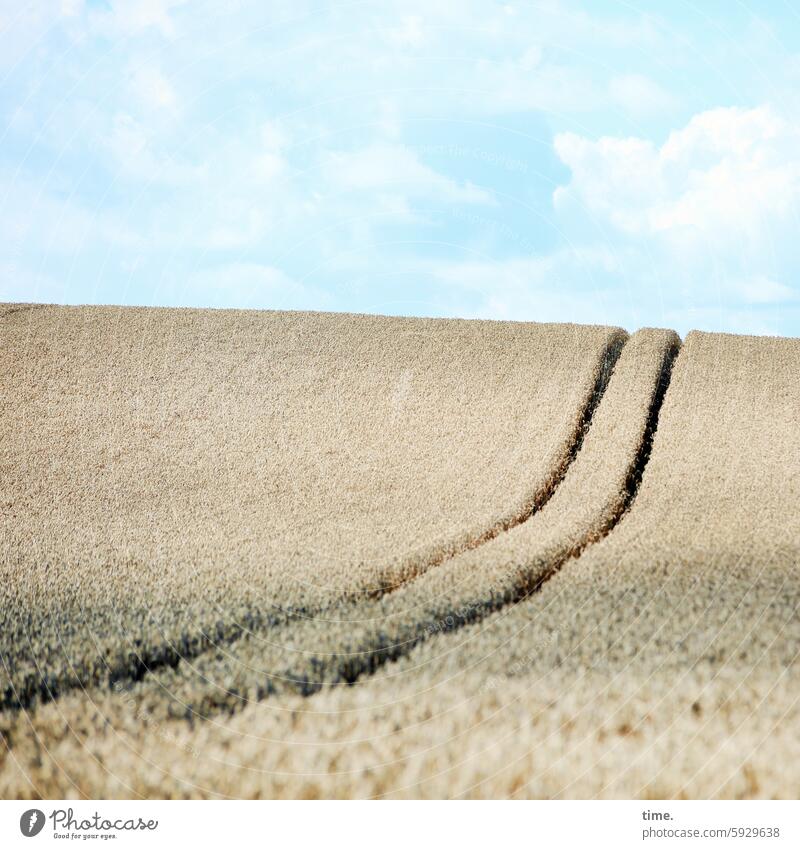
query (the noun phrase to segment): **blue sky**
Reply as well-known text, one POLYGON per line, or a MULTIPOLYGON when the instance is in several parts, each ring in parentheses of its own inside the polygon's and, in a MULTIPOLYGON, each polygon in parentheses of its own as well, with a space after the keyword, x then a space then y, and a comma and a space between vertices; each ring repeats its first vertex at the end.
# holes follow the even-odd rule
POLYGON ((800 335, 800 11, 789 2, 492 3, 481 0, 310 3, 278 0, 212 2, 89 0, 17 3, 0 0, 0 301, 23 301, 303 309, 578 322, 800 335))

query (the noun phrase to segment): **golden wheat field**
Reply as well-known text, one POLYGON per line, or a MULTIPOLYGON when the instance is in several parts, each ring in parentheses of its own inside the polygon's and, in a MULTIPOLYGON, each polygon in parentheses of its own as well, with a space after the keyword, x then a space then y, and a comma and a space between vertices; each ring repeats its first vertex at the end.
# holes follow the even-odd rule
POLYGON ((630 334, 613 327, 316 313, 0 304, 0 797, 7 798, 408 798, 796 798, 800 792, 800 441, 800 340, 644 329, 630 334))

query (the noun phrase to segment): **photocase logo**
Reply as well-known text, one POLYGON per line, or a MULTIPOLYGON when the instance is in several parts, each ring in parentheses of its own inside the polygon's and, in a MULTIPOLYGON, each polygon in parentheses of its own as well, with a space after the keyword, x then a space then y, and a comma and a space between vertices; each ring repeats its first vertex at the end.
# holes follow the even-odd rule
POLYGON ((115 836, 114 832, 148 831, 156 831, 160 822, 155 819, 144 819, 140 817, 119 817, 115 819, 106 818, 96 811, 86 816, 77 815, 72 807, 65 809, 55 808, 46 818, 43 811, 35 808, 25 811, 20 818, 20 832, 27 837, 37 836, 44 827, 46 819, 50 818, 55 837, 89 838, 98 836, 98 832, 105 839, 115 836))
POLYGON ((45 815, 41 810, 33 808, 28 810, 23 813, 20 819, 20 829, 23 835, 30 837, 38 835, 44 826, 45 822, 45 815))

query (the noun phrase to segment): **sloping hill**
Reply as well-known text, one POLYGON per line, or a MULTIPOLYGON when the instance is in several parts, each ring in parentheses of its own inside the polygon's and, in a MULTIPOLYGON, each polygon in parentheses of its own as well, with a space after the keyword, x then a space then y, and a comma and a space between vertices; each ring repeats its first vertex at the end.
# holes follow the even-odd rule
POLYGON ((343 598, 379 595, 458 551, 475 545, 523 518, 549 497, 567 464, 626 334, 608 328, 288 313, 102 308, 41 307, 8 314, 0 324, 1 480, 5 532, 0 543, 0 605, 9 683, 0 689, 3 704, 28 704, 75 685, 140 675, 144 670, 202 650, 210 639, 231 639, 243 629, 322 609, 343 598))
MULTIPOLYGON (((103 575, 79 559, 55 569, 22 534, 58 514, 60 531, 69 535, 72 506, 44 509, 35 456, 10 476, 45 517, 7 522, 3 658, 12 694, 36 672, 55 675, 58 701, 36 706, 42 693, 31 684, 29 711, 10 704, 0 726, 10 748, 0 768, 0 795, 118 795, 405 796, 797 796, 798 696, 790 681, 800 649, 800 477, 796 441, 800 426, 800 341, 691 333, 679 352, 666 389, 677 340, 669 332, 643 331, 628 340, 601 397, 620 337, 615 331, 537 326, 488 327, 460 337, 439 323, 459 354, 439 348, 427 382, 438 403, 444 394, 448 442, 434 426, 416 432, 436 452, 450 450, 436 474, 457 492, 455 416, 472 402, 450 382, 442 389, 441 362, 457 356, 483 411, 514 410, 528 390, 523 376, 500 380, 490 364, 512 337, 520 343, 504 364, 516 373, 522 350, 538 343, 547 354, 526 351, 534 387, 572 386, 557 423, 541 398, 509 426, 481 417, 484 439, 503 434, 513 454, 530 435, 548 433, 560 450, 525 454, 526 467, 463 437, 482 461, 481 506, 452 493, 453 511, 436 524, 409 492, 436 499, 435 487, 401 491, 397 533, 428 521, 462 542, 439 547, 420 567, 397 567, 395 539, 371 542, 387 558, 346 562, 357 592, 336 588, 279 618, 251 621, 244 633, 212 635, 181 661, 99 679, 89 690, 68 692, 69 658, 91 665, 92 645, 68 617, 46 623, 36 605, 50 604, 49 575, 103 582, 103 575), (474 339, 509 333, 471 372, 474 339), (506 505, 525 505, 510 521, 492 502, 503 491, 506 505), (384 584, 379 598, 363 597, 377 569, 384 584), (531 475, 540 482, 538 502, 524 484, 531 475), (477 518, 495 530, 476 537, 477 518), (550 344, 574 349, 572 354, 550 352, 550 344)), ((181 593, 169 589, 168 627, 147 629, 129 610, 159 588, 155 576, 136 592, 126 583, 120 538, 130 532, 123 516, 106 537, 96 533, 84 556, 103 549, 115 564, 104 585, 125 588, 111 607, 119 620, 101 618, 102 586, 91 591, 81 624, 98 644, 134 633, 168 646, 172 623, 202 621, 207 597, 233 622, 243 606, 269 598, 278 568, 229 565, 231 538, 209 535, 222 553, 215 584, 213 551, 194 594, 184 585, 187 610, 174 606, 181 593), (258 589, 253 596, 234 585, 246 574, 258 589)), ((3 426, 19 452, 22 441, 11 426, 56 409, 52 386, 72 385, 68 374, 52 375, 34 356, 22 384, 39 405, 29 403, 8 357, 4 362, 3 426)), ((357 338, 391 333, 392 321, 338 316, 357 338)), ((392 375, 433 355, 427 348, 405 349, 394 339, 392 375)), ((183 486, 177 501, 191 527, 190 503, 212 489, 183 486)), ((200 314, 175 313, 176 326, 187 320, 185 365, 200 314)), ((153 384, 137 375, 137 392, 164 393, 170 380, 163 371, 153 384)), ((20 312, 14 345, 25 345, 23 326, 49 311, 20 312)), ((179 548, 157 550, 159 568, 180 563, 179 548)), ((300 558, 302 580, 316 581, 315 559, 300 558)), ((72 542, 51 535, 48 552, 72 552, 72 542)), ((294 604, 294 580, 278 584, 276 596, 294 604)), ((366 375, 353 367, 349 404, 366 375)), ((352 347, 331 353, 331 361, 346 362, 352 347)), ((327 394, 318 416, 339 408, 327 394)), ((92 408, 85 391, 72 415, 92 408)), ((77 478, 92 494, 97 475, 77 478)), ((145 546, 148 525, 132 522, 145 546)), ((219 487, 230 498, 253 490, 242 489, 219 487)), ((166 480, 152 471, 151 493, 166 480)), ((256 552, 260 532, 245 538, 256 552)), ((39 441, 51 431, 37 422, 39 441)), ((42 456, 53 457, 54 436, 42 456)))
POLYGON ((418 642, 477 620, 531 593, 568 558, 605 534, 624 511, 630 499, 638 467, 648 446, 648 431, 679 342, 671 331, 639 330, 625 346, 575 459, 549 501, 528 519, 482 545, 448 559, 426 573, 378 599, 338 604, 315 616, 306 616, 266 628, 254 628, 235 642, 154 676, 145 686, 159 695, 157 711, 160 717, 189 712, 200 715, 236 709, 253 700, 288 690, 308 694, 326 684, 351 682, 390 660, 408 653, 418 642))

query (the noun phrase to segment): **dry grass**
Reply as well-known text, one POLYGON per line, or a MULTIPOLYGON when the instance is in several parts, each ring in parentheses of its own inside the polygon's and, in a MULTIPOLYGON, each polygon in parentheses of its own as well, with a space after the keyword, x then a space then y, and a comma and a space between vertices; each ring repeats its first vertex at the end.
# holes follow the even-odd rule
MULTIPOLYGON (((629 488, 646 434, 650 402, 674 336, 645 331, 627 343, 575 461, 547 504, 531 518, 472 551, 455 556, 380 599, 334 603, 312 620, 254 626, 255 633, 111 691, 100 685, 30 711, 7 711, 0 727, 10 747, 0 770, 0 795, 6 796, 406 796, 578 796, 796 797, 800 790, 796 661, 800 645, 800 471, 795 444, 800 427, 800 341, 691 333, 677 358, 644 475, 631 505, 629 488), (431 626, 472 609, 480 620, 446 633, 431 626), (358 676, 355 685, 328 687, 307 698, 286 691, 358 676), (592 542, 531 596, 525 594, 567 557, 592 542), (401 657, 368 676, 391 645, 401 657), (207 719, 185 718, 187 704, 209 715, 207 719), (629 506, 610 534, 598 540, 629 506)), ((613 332, 592 329, 583 386, 558 433, 573 432, 613 332)), ((24 635, 24 606, 4 615, 24 635)), ((238 596, 225 610, 235 619, 238 596)), ((500 488, 507 467, 492 480, 500 488)), ((4 659, 18 648, 4 644, 4 659)))
POLYGON ((624 340, 623 332, 610 328, 267 312, 45 307, 4 316, 0 354, 0 488, 4 532, 0 542, 0 598, 8 681, 0 690, 5 704, 51 696, 69 686, 142 673, 142 662, 154 667, 200 651, 213 639, 233 639, 243 627, 269 624, 297 611, 316 611, 344 598, 379 594, 528 514, 547 497, 565 467, 606 356, 624 340))
POLYGON ((453 680, 409 672, 389 682, 379 675, 355 687, 342 687, 310 697, 284 696, 254 704, 244 712, 191 726, 183 721, 160 722, 141 712, 134 697, 97 692, 90 699, 73 693, 30 714, 4 718, 2 728, 13 744, 0 773, 0 796, 10 798, 141 797, 150 798, 369 798, 509 798, 706 798, 797 797, 798 721, 797 689, 788 674, 779 680, 733 669, 711 681, 705 673, 689 671, 678 687, 669 676, 657 676, 647 683, 638 675, 589 673, 577 683, 571 674, 485 676, 478 670, 462 670, 453 680))
POLYGON ((252 629, 233 645, 223 645, 173 669, 165 669, 145 682, 145 688, 156 691, 158 716, 209 715, 222 710, 232 710, 280 691, 295 690, 307 695, 325 684, 350 682, 390 660, 408 653, 418 642, 476 620, 529 594, 567 559, 604 534, 623 511, 629 498, 628 486, 645 439, 650 408, 662 374, 677 349, 678 339, 671 331, 644 330, 634 335, 624 348, 577 456, 550 501, 530 518, 475 549, 461 553, 380 599, 332 606, 318 616, 299 619, 266 629, 252 629))

